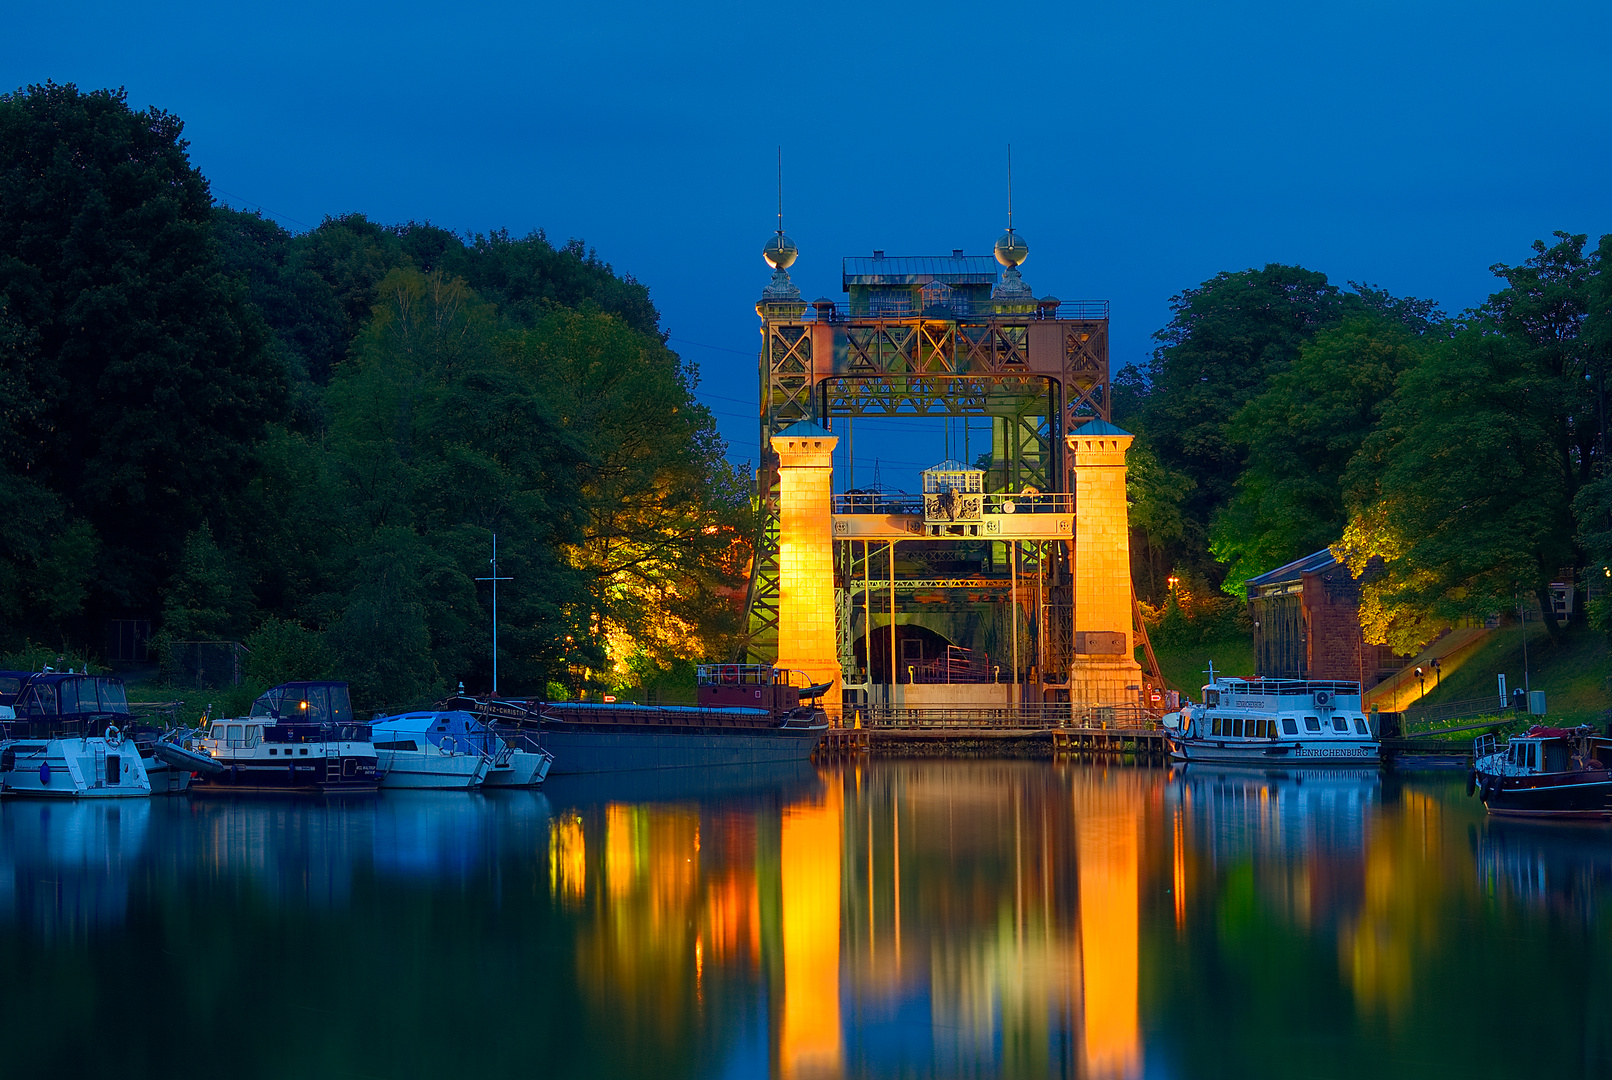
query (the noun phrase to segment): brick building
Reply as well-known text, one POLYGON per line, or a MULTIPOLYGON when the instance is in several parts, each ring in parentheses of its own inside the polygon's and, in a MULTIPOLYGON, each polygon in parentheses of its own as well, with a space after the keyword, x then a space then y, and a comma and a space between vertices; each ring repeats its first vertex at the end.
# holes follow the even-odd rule
POLYGON ((1280 678, 1344 679, 1360 682, 1367 691, 1403 667, 1406 659, 1385 646, 1365 644, 1358 616, 1362 579, 1358 579, 1326 549, 1246 581, 1253 628, 1256 675, 1280 678))

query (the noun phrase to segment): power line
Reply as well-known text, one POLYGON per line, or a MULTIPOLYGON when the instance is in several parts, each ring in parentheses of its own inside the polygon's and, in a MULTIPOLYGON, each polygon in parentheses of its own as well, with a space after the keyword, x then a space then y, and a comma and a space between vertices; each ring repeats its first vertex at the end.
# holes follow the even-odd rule
POLYGON ((213 190, 239 203, 244 210, 247 206, 253 207, 259 211, 284 220, 311 230, 313 227, 302 221, 269 209, 264 205, 226 191, 215 186, 213 190))

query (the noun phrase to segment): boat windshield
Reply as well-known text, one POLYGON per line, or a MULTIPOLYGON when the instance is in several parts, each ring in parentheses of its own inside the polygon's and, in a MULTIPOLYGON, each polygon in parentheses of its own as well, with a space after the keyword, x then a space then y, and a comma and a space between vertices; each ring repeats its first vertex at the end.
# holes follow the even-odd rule
POLYGON ((273 717, 276 713, 282 691, 278 688, 270 690, 258 698, 254 703, 250 712, 250 716, 255 718, 264 717, 273 717))
POLYGON ((129 712, 125 686, 119 679, 109 679, 103 678, 98 680, 100 703, 103 711, 126 714, 129 712))
POLYGON ((352 710, 348 688, 344 685, 333 685, 329 689, 331 716, 332 722, 341 725, 351 724, 353 720, 352 710))
POLYGON ((57 714, 57 697, 55 687, 44 683, 40 683, 32 686, 24 698, 23 705, 32 707, 31 711, 53 716, 57 714))

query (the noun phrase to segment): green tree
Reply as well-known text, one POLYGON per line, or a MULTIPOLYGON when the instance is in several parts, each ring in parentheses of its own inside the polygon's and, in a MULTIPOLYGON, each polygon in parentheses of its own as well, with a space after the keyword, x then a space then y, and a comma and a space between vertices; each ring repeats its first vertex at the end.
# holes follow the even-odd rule
POLYGON ((1372 429, 1403 371, 1414 365, 1424 345, 1401 321, 1362 312, 1324 330, 1302 346, 1297 360, 1272 378, 1268 388, 1243 407, 1227 428, 1231 439, 1246 448, 1247 466, 1238 478, 1232 500, 1215 513, 1210 530, 1210 551, 1228 568, 1223 589, 1244 599, 1247 579, 1337 542, 1347 521, 1341 481, 1344 470, 1372 429))
POLYGON ((244 635, 250 602, 243 594, 235 564, 216 543, 209 523, 204 521, 187 539, 175 578, 166 593, 161 622, 163 637, 173 641, 208 639, 237 639, 244 635))
POLYGON ((588 461, 582 476, 582 539, 571 547, 571 562, 589 576, 594 606, 594 637, 608 641, 614 676, 625 677, 631 656, 641 650, 662 666, 674 658, 721 656, 739 629, 738 595, 748 554, 743 538, 750 535, 748 484, 727 462, 710 412, 693 399, 694 370, 661 343, 604 313, 557 312, 508 342, 524 366, 542 381, 561 426, 579 439, 588 461))
MULTIPOLYGON (((1494 266, 1507 283, 1450 341, 1440 343, 1402 377, 1380 423, 1347 470, 1345 485, 1350 517, 1339 552, 1358 575, 1373 555, 1384 558, 1387 570, 1363 589, 1362 613, 1369 639, 1409 653, 1455 619, 1486 616, 1513 607, 1519 594, 1537 599, 1553 639, 1559 632, 1548 589, 1560 568, 1582 565, 1573 505, 1596 469, 1598 438, 1593 386, 1586 378, 1591 351, 1582 333, 1591 304, 1590 284, 1601 273, 1597 256, 1583 254, 1586 237, 1558 233, 1555 246, 1534 243, 1534 256, 1518 267, 1494 266)), ((1581 515, 1592 505, 1588 497, 1578 503, 1581 515)))
POLYGON ((1231 421, 1244 406, 1267 388, 1269 381, 1297 359, 1301 346, 1323 328, 1338 321, 1347 311, 1345 296, 1322 275, 1299 267, 1269 264, 1263 269, 1224 273, 1171 299, 1172 321, 1155 335, 1160 344, 1137 387, 1135 377, 1126 375, 1140 441, 1153 451, 1162 467, 1189 480, 1180 505, 1184 521, 1183 536, 1199 538, 1177 552, 1205 572, 1220 575, 1202 547, 1214 514, 1232 498, 1236 481, 1246 462, 1245 452, 1231 432, 1231 421))
MULTIPOLYGON (((204 518, 225 522, 228 500, 252 475, 252 449, 283 405, 287 380, 268 348, 268 333, 238 284, 223 274, 212 232, 211 199, 206 182, 189 161, 179 119, 158 109, 134 111, 121 92, 80 93, 75 87, 45 84, 0 97, 0 357, 0 392, 29 400, 29 408, 5 413, 1 435, 12 465, 26 460, 28 477, 59 497, 60 521, 84 523, 97 553, 83 611, 66 616, 29 603, 21 629, 57 631, 63 617, 87 637, 93 616, 122 608, 155 610, 160 587, 175 567, 188 532, 204 518)), ((37 545, 24 540, 23 564, 37 545)))

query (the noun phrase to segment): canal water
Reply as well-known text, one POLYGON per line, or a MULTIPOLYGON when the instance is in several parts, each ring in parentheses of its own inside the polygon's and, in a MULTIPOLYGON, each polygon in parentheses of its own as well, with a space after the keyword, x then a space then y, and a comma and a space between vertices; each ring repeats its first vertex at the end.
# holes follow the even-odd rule
POLYGON ((1574 1077, 1612 1074, 1612 826, 1522 825, 1488 820, 1458 774, 1319 773, 1286 776, 1017 762, 879 762, 841 767, 554 779, 542 793, 398 793, 346 804, 163 799, 101 803, 0 802, 0 1002, 4 1002, 3 1073, 31 1077, 1154 1077, 1574 1077))

